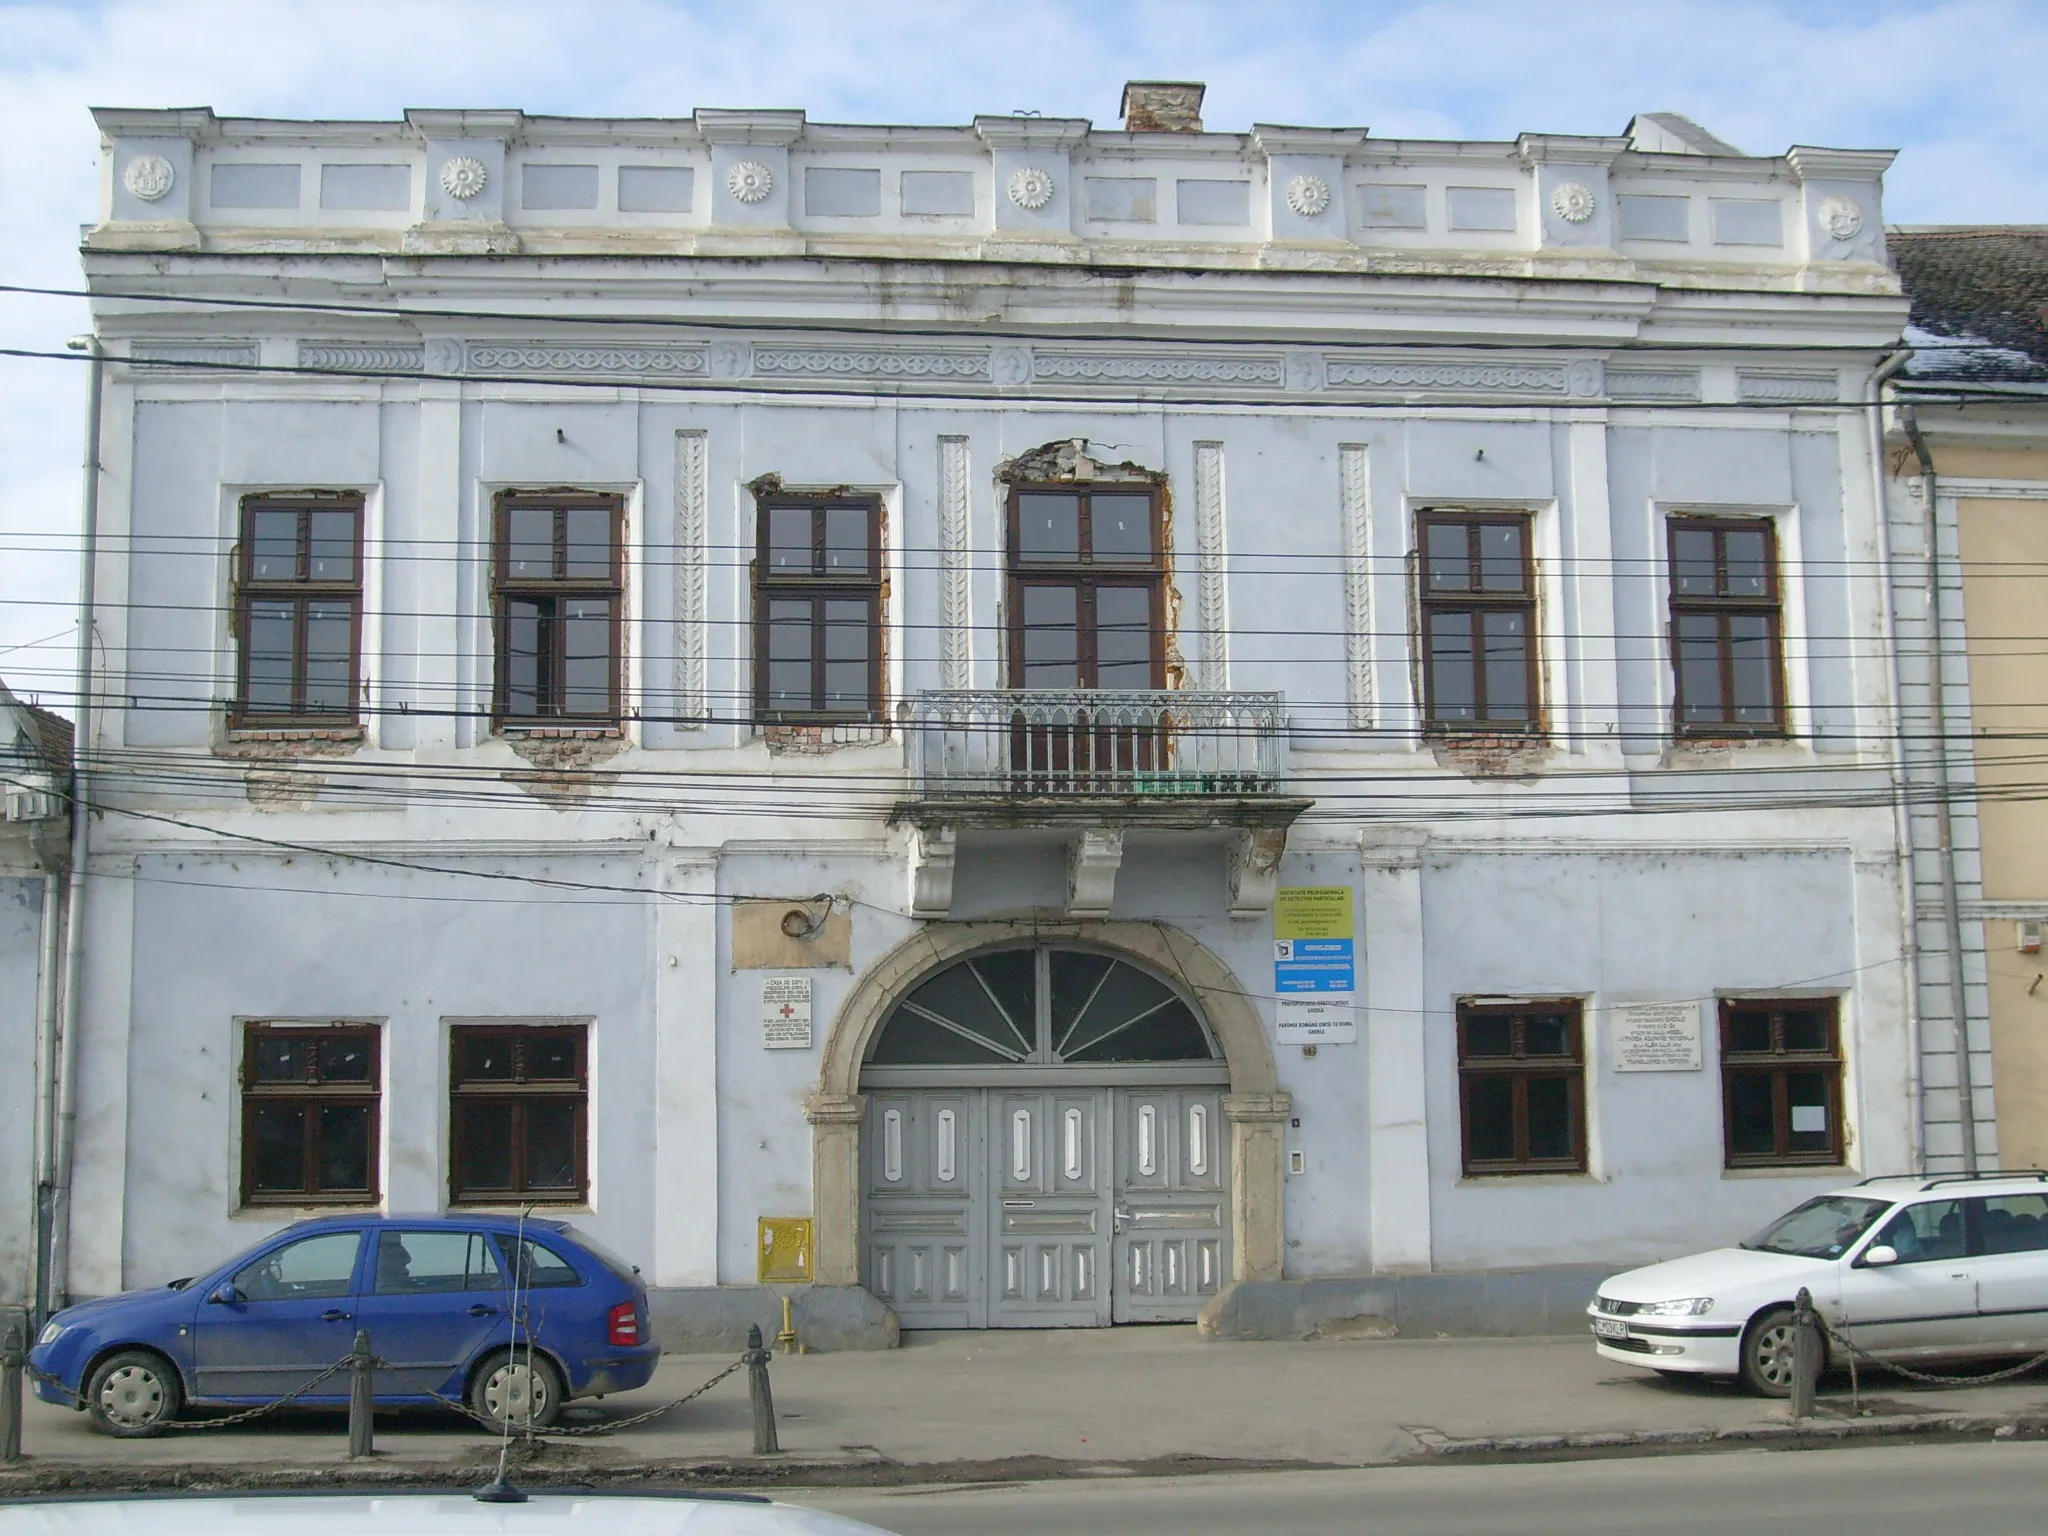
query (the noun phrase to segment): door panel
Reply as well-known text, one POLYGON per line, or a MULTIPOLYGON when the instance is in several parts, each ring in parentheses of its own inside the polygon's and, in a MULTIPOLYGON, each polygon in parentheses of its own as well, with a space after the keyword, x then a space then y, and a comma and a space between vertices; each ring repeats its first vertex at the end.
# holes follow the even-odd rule
POLYGON ((1859 1347, 1878 1354, 1936 1354, 1966 1352, 1974 1347, 1978 1329, 1975 1261, 1966 1255, 1960 1199, 1909 1205, 1889 1220, 1870 1246, 1891 1245, 1900 1256, 1894 1265, 1841 1268, 1841 1319, 1849 1338, 1859 1347))
POLYGON ((1194 1320, 1203 1304, 1222 1289, 1227 1272, 1228 1198, 1224 1173, 1226 1144, 1219 1093, 1212 1090, 1132 1090, 1115 1090, 1117 1143, 1113 1317, 1116 1322, 1194 1320))
POLYGON ((1097 1326, 1109 1321, 1108 1297, 1102 1279, 1109 1246, 1108 1178, 1099 1158, 1101 1130, 1109 1109, 1106 1090, 1004 1092, 990 1089, 993 1277, 989 1322, 992 1326, 1027 1327, 1097 1326))
MULTIPOLYGON (((204 1398, 275 1398, 295 1389, 352 1350, 357 1263, 362 1233, 342 1230, 302 1238, 267 1251, 232 1277, 237 1299, 228 1302, 202 1298, 194 1320, 195 1395, 204 1398)), ((340 1373, 302 1400, 310 1403, 346 1401, 348 1376, 340 1373)))
POLYGON ((459 1390, 460 1373, 488 1344, 511 1341, 511 1302, 504 1269, 493 1244, 480 1232, 386 1228, 375 1234, 368 1282, 356 1305, 358 1324, 369 1332, 372 1350, 386 1363, 375 1372, 375 1390, 379 1397, 459 1390))
POLYGON ((864 1239, 869 1288, 910 1327, 980 1327, 986 1325, 983 1092, 917 1090, 870 1094, 863 1145, 867 1192, 864 1239))
POLYGON ((1988 1351, 2008 1349, 2029 1354, 2048 1347, 2048 1194, 2029 1194, 1970 1199, 1979 1252, 1973 1261, 1977 1280, 1979 1318, 1978 1343, 1988 1351))

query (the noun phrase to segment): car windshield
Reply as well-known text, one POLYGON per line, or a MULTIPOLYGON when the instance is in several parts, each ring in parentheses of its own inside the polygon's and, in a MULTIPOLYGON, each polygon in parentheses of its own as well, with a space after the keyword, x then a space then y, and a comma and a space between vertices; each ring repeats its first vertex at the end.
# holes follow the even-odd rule
POLYGON ((1832 1195, 1813 1198, 1787 1213, 1740 1246, 1747 1249, 1819 1259, 1839 1258, 1893 1203, 1888 1200, 1832 1195))

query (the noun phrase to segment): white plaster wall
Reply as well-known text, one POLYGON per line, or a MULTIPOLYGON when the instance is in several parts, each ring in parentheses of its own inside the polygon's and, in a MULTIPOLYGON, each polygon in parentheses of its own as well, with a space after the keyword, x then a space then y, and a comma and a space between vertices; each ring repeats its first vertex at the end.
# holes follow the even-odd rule
POLYGON ((33 1141, 38 980, 43 885, 39 878, 0 876, 0 1057, 9 1067, 0 1077, 0 1304, 26 1303, 33 1289, 34 1163, 33 1141))

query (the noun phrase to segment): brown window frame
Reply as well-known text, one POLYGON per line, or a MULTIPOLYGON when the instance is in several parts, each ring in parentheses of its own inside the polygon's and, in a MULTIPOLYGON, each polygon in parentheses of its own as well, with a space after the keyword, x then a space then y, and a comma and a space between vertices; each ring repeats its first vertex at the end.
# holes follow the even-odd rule
POLYGON ((885 588, 882 541, 883 508, 879 496, 776 493, 756 497, 756 548, 752 575, 754 619, 753 711, 759 723, 874 723, 887 719, 883 687, 883 608, 885 588), (851 710, 826 708, 827 603, 866 601, 867 605, 868 696, 865 706, 851 710), (776 602, 810 602, 811 704, 803 710, 771 707, 770 644, 772 604, 776 602), (808 510, 812 518, 812 568, 806 573, 776 573, 771 566, 772 513, 778 510, 808 510), (833 510, 859 510, 867 516, 867 571, 837 575, 827 567, 827 514, 833 510))
POLYGON ((1418 621, 1417 644, 1425 734, 1435 735, 1542 736, 1545 726, 1534 544, 1535 521, 1532 513, 1513 511, 1471 511, 1436 507, 1418 512, 1415 519, 1415 585, 1418 621), (1490 612, 1515 612, 1525 616, 1525 716, 1513 719, 1486 719, 1486 666, 1483 649, 1483 615, 1490 612), (1471 691, 1474 713, 1470 719, 1440 716, 1432 635, 1436 616, 1469 615, 1473 637, 1471 691), (1521 588, 1515 592, 1482 587, 1482 556, 1475 530, 1487 526, 1513 526, 1521 532, 1521 588), (1467 529, 1468 587, 1433 593, 1430 580, 1429 531, 1437 526, 1467 529))
POLYGON ((1099 659, 1096 618, 1098 593, 1105 588, 1142 589, 1146 592, 1149 648, 1147 689, 1158 690, 1166 687, 1167 614, 1166 589, 1168 570, 1162 496, 1155 484, 1110 481, 1097 483, 1020 483, 1011 485, 1006 507, 1007 675, 1012 689, 1026 689, 1024 590, 1031 587, 1065 588, 1075 591, 1077 689, 1094 692, 1099 686, 1099 659), (1150 509, 1150 555, 1148 559, 1096 563, 1093 557, 1092 502, 1095 494, 1116 496, 1145 495, 1150 509), (1022 551, 1022 497, 1033 492, 1078 497, 1075 560, 1026 559, 1022 551))
POLYGON ((243 1206, 372 1206, 380 1200, 381 1086, 381 1029, 375 1024, 302 1024, 271 1021, 244 1022, 240 1073, 241 1153, 241 1202, 243 1206), (258 1042, 269 1036, 286 1036, 315 1045, 326 1039, 366 1040, 370 1049, 367 1080, 324 1081, 318 1077, 318 1052, 310 1053, 307 1078, 297 1082, 257 1081, 258 1042), (293 1102, 309 1111, 304 1123, 302 1159, 303 1188, 295 1191, 259 1191, 256 1187, 255 1111, 263 1104, 293 1102), (319 1190, 319 1109, 367 1104, 369 1108, 367 1190, 319 1190))
POLYGON ((1672 715, 1674 735, 1685 737, 1781 737, 1787 734, 1783 632, 1783 599, 1776 524, 1769 518, 1679 514, 1666 518, 1666 547, 1669 611, 1668 632, 1673 688, 1672 715), (1679 593, 1678 536, 1686 530, 1713 534, 1716 589, 1727 585, 1728 560, 1725 535, 1731 532, 1762 533, 1765 550, 1766 593, 1760 597, 1734 596, 1720 590, 1710 596, 1679 593), (1728 621, 1739 614, 1765 618, 1769 632, 1769 671, 1772 695, 1770 720, 1745 722, 1733 718, 1741 704, 1736 697, 1733 652, 1728 621), (1689 720, 1679 629, 1684 618, 1708 618, 1715 621, 1719 680, 1718 720, 1689 720))
POLYGON ((492 707, 494 727, 532 728, 590 726, 617 727, 623 719, 624 551, 625 498, 621 495, 564 489, 551 491, 502 491, 493 498, 491 538, 492 625, 494 658, 492 707), (609 604, 607 706, 603 711, 570 713, 567 709, 564 648, 566 629, 559 605, 577 599, 605 599, 609 604), (514 712, 511 707, 510 647, 511 603, 522 600, 555 604, 543 625, 547 641, 533 691, 540 708, 534 712, 514 712), (553 571, 548 577, 514 576, 511 571, 510 512, 523 509, 553 509, 553 571), (603 577, 567 575, 569 510, 607 510, 611 515, 609 570, 603 577))
POLYGON ((265 494, 245 496, 239 505, 234 569, 233 623, 237 654, 234 694, 228 720, 232 729, 348 728, 360 725, 364 591, 365 497, 353 492, 312 492, 289 495, 265 494), (293 603, 292 707, 282 711, 251 707, 251 629, 255 604, 293 603), (314 605, 346 603, 350 610, 348 702, 344 709, 326 710, 307 708, 309 614, 314 605), (314 579, 311 570, 312 512, 345 512, 353 518, 352 577, 344 581, 314 579), (281 512, 297 514, 295 573, 290 579, 256 574, 255 520, 258 514, 281 512))
POLYGON ((1718 1008, 1723 1118, 1724 1166, 1730 1169, 1763 1167, 1842 1166, 1845 1154, 1843 1130, 1843 1061, 1838 997, 1721 997, 1718 1008), (1786 1078, 1794 1072, 1819 1072, 1826 1076, 1829 1147, 1821 1151, 1803 1152, 1790 1150, 1790 1106, 1786 1078), (1734 1153, 1734 1079, 1767 1075, 1771 1082, 1774 1149, 1770 1154, 1734 1153), (1784 1013, 1794 1010, 1820 1010, 1826 1014, 1828 1045, 1821 1051, 1788 1050, 1784 1045, 1784 1013), (1771 1018, 1771 1051, 1735 1051, 1729 1046, 1733 1015, 1737 1012, 1766 1012, 1771 1018))
POLYGON ((539 1024, 465 1023, 450 1026, 449 1204, 453 1207, 497 1206, 511 1203, 586 1204, 589 1190, 589 1024, 564 1022, 539 1024), (527 1112, 534 1103, 566 1101, 575 1103, 575 1186, 534 1188, 526 1181, 527 1112), (512 1107, 510 1161, 514 1169, 514 1185, 504 1188, 472 1185, 465 1175, 470 1159, 463 1105, 502 1104, 512 1107), (574 1079, 531 1079, 524 1076, 525 1047, 537 1038, 571 1036, 576 1040, 576 1073, 574 1079), (508 1078, 465 1079, 463 1064, 463 1043, 487 1036, 511 1041, 515 1072, 508 1078))
POLYGON ((1501 1003, 1458 1002, 1456 1008, 1456 1045, 1459 1081, 1461 1167, 1465 1176, 1512 1176, 1553 1173, 1582 1174, 1588 1170, 1585 1094, 1586 1061, 1582 999, 1576 998, 1544 998, 1501 1003), (1536 1158, 1529 1155, 1528 1083, 1539 1078, 1567 1081, 1573 1152, 1569 1158, 1536 1158), (1516 1153, 1512 1159, 1477 1159, 1473 1152, 1471 1087, 1476 1080, 1503 1078, 1511 1083, 1512 1132, 1516 1153), (1566 1015, 1569 1055, 1530 1055, 1526 1053, 1525 1016, 1542 1012, 1566 1015), (1469 1052, 1469 1025, 1474 1019, 1510 1017, 1512 1054, 1505 1056, 1476 1056, 1469 1052))

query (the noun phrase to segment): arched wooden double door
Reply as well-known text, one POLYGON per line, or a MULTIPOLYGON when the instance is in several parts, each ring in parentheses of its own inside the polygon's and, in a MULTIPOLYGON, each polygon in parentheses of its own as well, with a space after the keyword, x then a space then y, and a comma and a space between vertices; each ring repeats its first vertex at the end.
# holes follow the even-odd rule
POLYGON ((923 978, 898 1002, 875 1035, 860 1077, 864 1096, 862 1251, 866 1285, 910 1327, 1056 1327, 1192 1319, 1229 1274, 1229 1137, 1221 1108, 1229 1073, 1210 1030, 1181 989, 1127 957, 1070 944, 992 948, 923 978))

